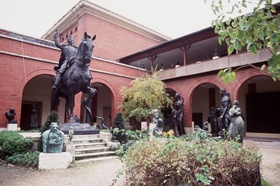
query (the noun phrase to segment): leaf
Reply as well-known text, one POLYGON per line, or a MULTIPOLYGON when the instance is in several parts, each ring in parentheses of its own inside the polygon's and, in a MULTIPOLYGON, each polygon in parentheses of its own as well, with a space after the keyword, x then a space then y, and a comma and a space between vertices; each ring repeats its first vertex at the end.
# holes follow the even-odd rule
POLYGON ((217 78, 221 78, 224 74, 224 70, 220 70, 217 75, 217 78))
POLYGON ((228 53, 231 54, 234 50, 235 49, 232 43, 228 48, 228 53))
POLYGON ((266 67, 266 65, 264 63, 261 67, 261 71, 263 71, 266 67))

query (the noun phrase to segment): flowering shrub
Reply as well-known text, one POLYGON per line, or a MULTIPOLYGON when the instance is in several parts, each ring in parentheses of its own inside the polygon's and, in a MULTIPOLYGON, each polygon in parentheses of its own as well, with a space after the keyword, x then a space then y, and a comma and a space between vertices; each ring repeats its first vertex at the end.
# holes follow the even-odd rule
POLYGON ((144 141, 140 140, 135 142, 134 145, 129 148, 122 159, 126 166, 124 172, 126 173, 128 185, 208 185, 260 185, 260 166, 261 156, 259 156, 255 147, 246 147, 239 143, 234 141, 218 140, 211 138, 201 138, 202 135, 195 134, 184 138, 169 138, 168 140, 164 139, 156 138, 152 141, 144 141))

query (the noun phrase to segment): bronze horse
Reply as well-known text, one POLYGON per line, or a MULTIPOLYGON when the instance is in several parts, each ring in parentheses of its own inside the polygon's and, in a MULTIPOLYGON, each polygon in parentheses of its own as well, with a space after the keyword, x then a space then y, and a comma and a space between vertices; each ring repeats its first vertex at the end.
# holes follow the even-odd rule
POLYGON ((96 34, 91 38, 85 31, 84 36, 78 48, 77 52, 76 57, 69 62, 71 64, 68 68, 63 75, 62 79, 56 90, 52 91, 52 110, 56 110, 55 109, 59 103, 61 97, 65 98, 66 102, 66 112, 68 116, 69 122, 75 122, 73 114, 73 109, 75 105, 75 95, 80 92, 88 94, 88 98, 83 101, 83 105, 84 105, 91 119, 92 114, 89 105, 92 99, 96 93, 96 89, 91 86, 90 82, 92 78, 91 74, 88 67, 91 61, 93 49, 94 47, 93 42, 96 38, 96 34))

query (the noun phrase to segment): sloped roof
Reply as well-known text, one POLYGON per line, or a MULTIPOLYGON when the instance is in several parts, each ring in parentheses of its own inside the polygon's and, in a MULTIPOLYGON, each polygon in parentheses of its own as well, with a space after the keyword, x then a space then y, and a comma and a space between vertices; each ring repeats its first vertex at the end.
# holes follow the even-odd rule
POLYGON ((135 22, 131 20, 113 12, 97 5, 89 1, 85 0, 81 0, 70 10, 56 23, 42 36, 42 38, 52 40, 53 34, 56 29, 60 30, 60 32, 64 32, 67 29, 72 25, 77 22, 80 17, 87 13, 105 20, 123 27, 135 32, 140 33, 138 34, 144 35, 160 42, 164 42, 170 40, 170 38, 159 33, 142 25, 135 22))

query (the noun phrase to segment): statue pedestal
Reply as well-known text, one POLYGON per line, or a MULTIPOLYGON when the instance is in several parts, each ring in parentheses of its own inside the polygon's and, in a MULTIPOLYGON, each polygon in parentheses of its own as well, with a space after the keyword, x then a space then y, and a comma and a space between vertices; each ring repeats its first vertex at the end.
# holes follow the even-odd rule
POLYGON ((66 146, 66 152, 70 153, 72 157, 73 162, 75 158, 74 159, 75 151, 75 145, 71 142, 72 143, 68 143, 66 146))
POLYGON ((55 169, 67 169, 72 161, 72 155, 68 152, 64 152, 60 153, 40 153, 39 156, 39 164, 38 166, 39 170, 43 170, 50 169, 54 170, 55 169))
POLYGON ((17 131, 18 130, 17 125, 17 123, 8 123, 7 126, 7 130, 10 131, 17 131))
POLYGON ((148 130, 147 122, 141 122, 141 130, 144 131, 148 130))
POLYGON ((84 124, 74 122, 70 122, 68 123, 60 124, 60 130, 65 133, 63 134, 68 134, 71 126, 72 128, 73 126, 74 134, 77 135, 81 135, 96 134, 100 134, 100 133, 99 129, 95 129, 94 127, 87 123, 82 123, 84 124))
POLYGON ((149 136, 149 140, 152 141, 153 139, 153 131, 157 124, 153 123, 150 123, 149 126, 149 132, 150 130, 149 136))

